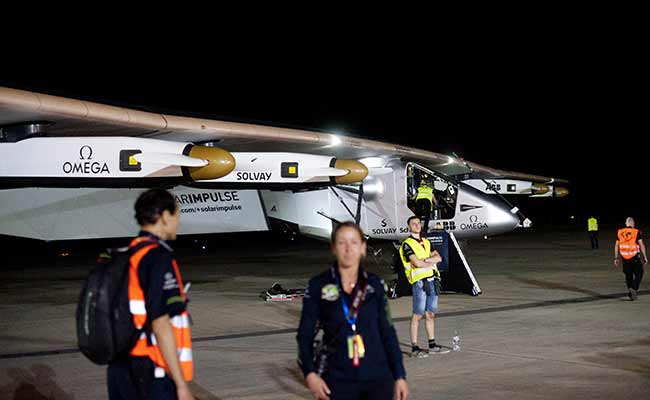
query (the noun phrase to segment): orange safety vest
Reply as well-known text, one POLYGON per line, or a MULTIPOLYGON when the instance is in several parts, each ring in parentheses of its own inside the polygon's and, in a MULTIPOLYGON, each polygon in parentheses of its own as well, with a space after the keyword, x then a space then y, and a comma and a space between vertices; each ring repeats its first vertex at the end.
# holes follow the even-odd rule
POLYGON ((634 228, 623 228, 619 229, 617 234, 619 245, 619 252, 624 259, 631 259, 636 256, 639 252, 639 246, 637 243, 637 239, 639 230, 634 228))
MULTIPOLYGON (((144 241, 150 241, 151 245, 146 245, 133 254, 130 259, 128 292, 129 298, 129 304, 135 326, 139 329, 144 327, 147 317, 144 293, 140 284, 138 270, 141 260, 148 252, 159 245, 147 238, 139 237, 131 241, 130 248, 144 241)), ((191 381, 193 377, 193 362, 188 311, 184 312, 171 318, 177 351, 183 376, 186 381, 191 381)), ((147 339, 147 335, 144 331, 129 355, 133 356, 148 357, 155 363, 155 378, 165 377, 165 371, 169 370, 157 344, 155 336, 152 331, 147 339)), ((186 300, 182 282, 177 263, 174 259, 172 262, 182 300, 186 300)))

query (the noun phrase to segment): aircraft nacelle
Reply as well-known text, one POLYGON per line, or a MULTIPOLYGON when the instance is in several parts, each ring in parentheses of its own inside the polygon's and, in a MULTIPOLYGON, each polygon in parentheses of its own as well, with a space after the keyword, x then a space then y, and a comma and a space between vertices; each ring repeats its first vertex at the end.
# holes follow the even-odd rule
POLYGON ((557 187, 550 182, 546 183, 537 183, 528 181, 509 179, 467 179, 462 182, 476 189, 488 194, 517 195, 526 195, 530 197, 566 197, 569 193, 568 189, 561 187, 557 187))

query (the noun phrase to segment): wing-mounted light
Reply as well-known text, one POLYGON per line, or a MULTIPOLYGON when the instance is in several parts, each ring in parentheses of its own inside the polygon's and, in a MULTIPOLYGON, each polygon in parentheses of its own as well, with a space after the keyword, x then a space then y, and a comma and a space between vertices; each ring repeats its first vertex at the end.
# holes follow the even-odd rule
POLYGON ((343 176, 339 176, 334 179, 337 184, 349 184, 363 181, 368 174, 368 168, 362 163, 358 161, 354 160, 336 160, 333 168, 345 170, 349 172, 343 176))
POLYGON ((235 168, 236 164, 235 159, 231 153, 221 148, 193 145, 185 150, 184 154, 191 158, 208 161, 206 165, 202 166, 184 168, 184 172, 195 181, 200 180, 208 180, 217 179, 226 176, 235 168))

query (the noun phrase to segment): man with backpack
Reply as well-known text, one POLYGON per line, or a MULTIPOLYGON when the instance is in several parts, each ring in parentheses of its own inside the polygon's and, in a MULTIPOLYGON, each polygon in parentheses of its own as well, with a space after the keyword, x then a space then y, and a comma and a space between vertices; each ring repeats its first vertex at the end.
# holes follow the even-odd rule
POLYGON ((188 400, 193 398, 187 383, 193 375, 192 353, 188 314, 186 310, 186 300, 181 276, 171 248, 165 241, 176 239, 180 213, 173 196, 167 191, 160 189, 150 189, 140 195, 135 204, 135 217, 141 228, 139 235, 130 244, 129 262, 128 295, 129 308, 136 328, 141 330, 140 336, 128 355, 120 357, 109 364, 107 378, 109 396, 110 400, 155 399, 173 399, 188 400))

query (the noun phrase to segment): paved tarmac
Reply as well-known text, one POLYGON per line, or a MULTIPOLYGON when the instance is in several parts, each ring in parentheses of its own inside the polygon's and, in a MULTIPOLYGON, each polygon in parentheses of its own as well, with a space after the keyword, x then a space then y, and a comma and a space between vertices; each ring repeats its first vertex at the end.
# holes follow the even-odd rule
MULTIPOLYGON (((436 336, 439 343, 450 346, 453 329, 460 330, 461 351, 418 359, 404 358, 413 399, 577 399, 581 398, 646 399, 650 390, 650 295, 650 284, 643 283, 638 301, 628 300, 622 272, 612 269, 614 231, 601 232, 601 249, 592 251, 585 233, 576 229, 530 230, 469 243, 467 255, 483 292, 478 298, 460 294, 444 294, 440 300, 441 311, 436 321, 436 336)), ((191 298, 196 376, 193 390, 199 399, 311 399, 296 365, 295 331, 300 316, 301 302, 266 303, 259 299, 259 293, 277 281, 287 288, 305 286, 309 277, 328 267, 331 258, 327 244, 314 241, 279 241, 266 233, 267 241, 234 241, 212 236, 205 244, 207 251, 186 245, 177 254, 185 280, 192 281, 191 298)), ((72 243, 66 246, 67 257, 49 248, 24 257, 5 257, 0 272, 0 399, 106 399, 105 369, 86 360, 75 348, 74 312, 80 287, 93 264, 94 250, 72 243)), ((404 353, 408 352, 408 322, 411 306, 411 297, 392 300, 390 305, 404 353)), ((369 259, 368 268, 391 280, 385 257, 369 259)), ((425 342, 424 326, 420 327, 421 343, 425 342)))

